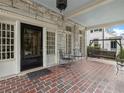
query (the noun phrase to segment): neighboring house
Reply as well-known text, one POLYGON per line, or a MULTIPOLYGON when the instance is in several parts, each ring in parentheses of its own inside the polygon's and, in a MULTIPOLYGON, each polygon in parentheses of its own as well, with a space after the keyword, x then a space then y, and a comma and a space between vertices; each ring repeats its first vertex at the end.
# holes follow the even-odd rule
MULTIPOLYGON (((99 29, 94 29, 87 31, 87 46, 89 46, 90 42, 90 40, 95 40, 99 39, 97 40, 102 39, 109 39, 114 38, 112 39, 120 38, 122 37, 119 37, 114 34, 110 32, 107 32, 107 29, 103 28, 97 28, 99 29)), ((111 40, 106 40, 108 41, 104 40, 105 41, 102 40, 100 41, 94 41, 92 45, 92 46, 97 47, 99 47, 105 50, 110 51, 116 51, 118 49, 120 48, 117 48, 118 46, 116 42, 111 40)))

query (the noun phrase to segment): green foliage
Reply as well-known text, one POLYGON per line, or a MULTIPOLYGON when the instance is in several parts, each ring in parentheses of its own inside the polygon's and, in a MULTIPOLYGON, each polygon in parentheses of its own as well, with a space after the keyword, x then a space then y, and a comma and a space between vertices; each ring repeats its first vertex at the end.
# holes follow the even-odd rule
POLYGON ((87 48, 87 52, 88 56, 93 56, 94 54, 95 53, 101 49, 98 47, 88 46, 87 48))
POLYGON ((98 46, 89 46, 86 48, 90 50, 93 49, 100 49, 100 47, 98 46))
POLYGON ((120 49, 120 51, 118 55, 118 56, 120 59, 124 59, 124 49, 120 49))

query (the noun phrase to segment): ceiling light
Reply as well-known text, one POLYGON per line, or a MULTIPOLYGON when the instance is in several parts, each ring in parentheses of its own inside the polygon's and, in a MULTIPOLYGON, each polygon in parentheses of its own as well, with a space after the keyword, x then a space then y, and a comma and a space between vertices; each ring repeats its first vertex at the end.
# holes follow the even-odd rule
POLYGON ((56 0, 56 6, 60 11, 61 12, 65 10, 67 6, 67 0, 56 0))

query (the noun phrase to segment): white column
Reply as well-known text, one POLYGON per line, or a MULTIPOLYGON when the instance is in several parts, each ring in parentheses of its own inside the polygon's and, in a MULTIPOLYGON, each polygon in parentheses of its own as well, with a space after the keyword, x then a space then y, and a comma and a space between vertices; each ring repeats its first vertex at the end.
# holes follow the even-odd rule
POLYGON ((85 57, 87 60, 87 30, 85 30, 85 57))
POLYGON ((20 56, 21 58, 21 51, 20 53, 21 47, 20 48, 21 43, 20 45, 21 41, 21 35, 20 31, 21 33, 20 28, 21 30, 20 25, 20 21, 16 21, 15 34, 15 55, 17 67, 17 73, 19 73, 21 68, 21 61, 20 56))
POLYGON ((58 34, 56 29, 55 36, 55 64, 58 64, 59 63, 58 58, 59 54, 58 56, 58 47, 57 40, 58 42, 57 38, 58 40, 57 35, 58 34))
POLYGON ((46 55, 47 57, 46 52, 46 28, 43 28, 43 67, 47 67, 47 62, 46 55))

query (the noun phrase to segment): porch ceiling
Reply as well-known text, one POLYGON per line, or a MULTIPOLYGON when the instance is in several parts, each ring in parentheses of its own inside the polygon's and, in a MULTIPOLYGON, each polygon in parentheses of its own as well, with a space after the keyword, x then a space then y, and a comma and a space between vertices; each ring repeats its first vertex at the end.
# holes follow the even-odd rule
MULTIPOLYGON (((85 26, 101 25, 102 24, 115 23, 115 22, 117 23, 121 21, 124 21, 124 11, 123 13, 124 7, 124 0, 68 0, 68 6, 64 13, 67 18, 68 16, 68 18, 85 26)), ((56 9, 56 0, 33 0, 33 1, 41 4, 59 13, 58 9, 56 9)))

